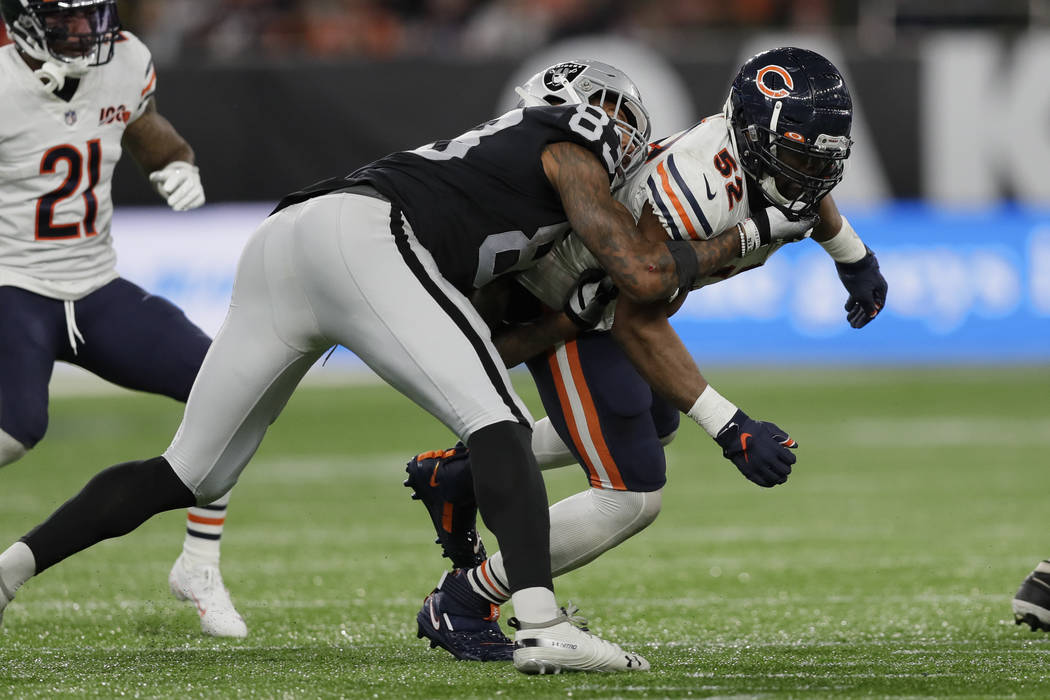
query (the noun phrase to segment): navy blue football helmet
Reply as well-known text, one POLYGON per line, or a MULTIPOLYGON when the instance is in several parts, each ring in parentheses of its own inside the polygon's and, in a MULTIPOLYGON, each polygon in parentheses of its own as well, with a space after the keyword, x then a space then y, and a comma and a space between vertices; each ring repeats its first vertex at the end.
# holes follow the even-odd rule
POLYGON ((822 199, 842 180, 851 145, 852 100, 842 75, 826 58, 810 50, 786 47, 760 52, 745 63, 733 81, 726 105, 726 116, 743 169, 758 184, 767 200, 792 219, 812 214, 822 199))
POLYGON ((11 37, 22 52, 42 62, 54 61, 59 64, 81 68, 103 65, 112 59, 115 42, 122 30, 117 11, 116 0, 0 0, 0 11, 11 37))

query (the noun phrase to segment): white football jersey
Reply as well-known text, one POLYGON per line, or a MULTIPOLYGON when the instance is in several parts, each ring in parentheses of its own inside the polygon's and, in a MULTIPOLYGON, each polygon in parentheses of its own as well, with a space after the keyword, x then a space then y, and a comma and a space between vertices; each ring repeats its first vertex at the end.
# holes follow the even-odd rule
MULTIPOLYGON (((678 240, 706 239, 723 232, 749 216, 749 203, 745 178, 724 114, 709 117, 689 128, 652 144, 648 161, 614 195, 637 219, 648 202, 670 238, 678 240)), ((549 307, 560 308, 582 270, 601 266, 577 236, 569 235, 533 268, 518 276, 522 284, 549 307)), ((762 265, 782 244, 776 243, 759 248, 745 257, 738 257, 712 275, 699 280, 693 289, 721 281, 742 271, 762 265)), ((600 329, 609 328, 614 310, 614 303, 610 305, 600 329)))
POLYGON ((17 286, 47 296, 63 299, 77 299, 117 277, 110 233, 112 210, 111 185, 114 168, 121 155, 121 140, 126 126, 142 114, 155 91, 155 74, 149 50, 133 35, 125 31, 117 41, 111 62, 88 70, 69 103, 46 90, 11 44, 0 48, 0 285, 17 286))

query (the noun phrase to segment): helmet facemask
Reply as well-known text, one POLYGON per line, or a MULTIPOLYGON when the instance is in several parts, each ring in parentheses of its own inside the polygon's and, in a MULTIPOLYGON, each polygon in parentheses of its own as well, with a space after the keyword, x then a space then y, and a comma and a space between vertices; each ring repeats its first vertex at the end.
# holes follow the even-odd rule
MULTIPOLYGON (((792 219, 813 214, 823 198, 842 181, 852 141, 848 136, 833 136, 820 133, 812 144, 806 144, 803 136, 790 130, 778 134, 775 122, 772 128, 753 124, 739 131, 752 158, 741 158, 746 170, 756 181, 769 201, 792 219)), ((774 118, 778 112, 774 108, 774 118)))
POLYGON ((121 29, 115 0, 51 0, 47 2, 27 0, 26 9, 11 25, 11 34, 19 48, 29 56, 45 63, 51 62, 63 67, 65 73, 72 76, 81 75, 89 68, 106 64, 112 59, 115 43, 121 29))

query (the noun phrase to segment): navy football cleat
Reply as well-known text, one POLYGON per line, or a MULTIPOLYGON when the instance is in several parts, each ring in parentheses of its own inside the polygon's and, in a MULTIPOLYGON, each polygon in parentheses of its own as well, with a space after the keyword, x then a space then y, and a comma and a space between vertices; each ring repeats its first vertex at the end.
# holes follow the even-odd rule
POLYGON ((1016 625, 1028 624, 1034 632, 1041 630, 1050 632, 1050 560, 1044 560, 1036 568, 1024 581, 1012 600, 1012 606, 1016 625))
POLYGON ((413 499, 420 500, 426 506, 437 535, 436 543, 441 545, 443 556, 450 559, 454 569, 470 569, 486 560, 486 552, 476 528, 477 505, 474 496, 468 449, 461 443, 450 449, 419 454, 406 464, 408 478, 403 484, 413 489, 413 499))
POLYGON ((436 589, 425 598, 421 611, 417 614, 418 638, 429 638, 430 648, 442 647, 459 660, 476 661, 509 661, 513 659, 514 644, 502 631, 497 621, 499 617, 499 607, 473 591, 462 569, 444 573, 436 589))

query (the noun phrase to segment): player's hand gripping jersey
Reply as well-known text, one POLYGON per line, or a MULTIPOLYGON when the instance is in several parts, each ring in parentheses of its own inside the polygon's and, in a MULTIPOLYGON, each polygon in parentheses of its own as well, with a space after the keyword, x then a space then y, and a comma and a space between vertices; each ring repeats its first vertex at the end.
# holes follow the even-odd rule
POLYGON ((277 210, 309 198, 343 190, 362 182, 371 185, 404 212, 415 236, 433 255, 444 277, 465 293, 485 285, 499 275, 529 268, 562 238, 570 228, 560 198, 546 177, 539 155, 548 144, 573 141, 595 154, 613 180, 622 142, 606 112, 596 107, 582 104, 567 106, 517 108, 452 140, 435 142, 411 151, 393 153, 344 177, 323 181, 287 197, 278 205, 277 210))
MULTIPOLYGON (((638 218, 648 202, 670 238, 679 240, 707 239, 739 223, 751 215, 749 191, 724 114, 718 114, 707 118, 690 128, 654 143, 647 161, 614 196, 638 218)), ((519 276, 521 284, 551 308, 560 309, 581 272, 600 265, 577 237, 569 235, 540 264, 519 276)), ((694 289, 723 280, 744 270, 762 265, 784 243, 774 242, 734 260, 711 276, 699 279, 694 289)), ((609 305, 599 329, 609 328, 615 307, 615 301, 609 305)))
POLYGON ((121 140, 127 125, 141 115, 155 91, 155 75, 149 50, 134 36, 124 31, 116 44, 112 61, 88 70, 68 103, 45 88, 24 63, 13 44, 0 48, 0 257, 0 285, 14 285, 53 298, 76 299, 116 278, 115 257, 109 233, 112 213, 111 188, 113 170, 121 154, 121 140))

